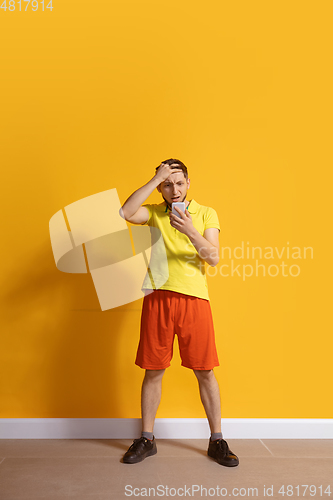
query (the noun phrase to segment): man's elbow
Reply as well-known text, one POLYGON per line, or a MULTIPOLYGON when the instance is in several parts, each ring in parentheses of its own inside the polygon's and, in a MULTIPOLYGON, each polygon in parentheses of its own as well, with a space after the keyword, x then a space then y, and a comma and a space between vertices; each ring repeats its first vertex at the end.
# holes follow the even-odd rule
POLYGON ((212 253, 211 262, 212 262, 211 266, 213 267, 217 266, 217 265, 219 261, 219 251, 217 247, 216 248, 216 252, 215 250, 213 254, 212 253))
POLYGON ((121 207, 119 211, 119 214, 122 218, 126 220, 125 213, 124 215, 123 207, 121 207))
POLYGON ((216 267, 219 261, 219 257, 218 257, 214 259, 213 258, 210 264, 208 264, 212 267, 216 267))

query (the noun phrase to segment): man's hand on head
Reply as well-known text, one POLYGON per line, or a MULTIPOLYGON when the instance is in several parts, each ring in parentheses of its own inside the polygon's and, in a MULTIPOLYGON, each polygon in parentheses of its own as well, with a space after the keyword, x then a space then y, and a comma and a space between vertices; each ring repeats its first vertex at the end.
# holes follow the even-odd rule
POLYGON ((162 163, 161 164, 158 168, 157 173, 156 171, 155 177, 159 179, 160 183, 164 182, 169 176, 170 174, 178 172, 183 172, 183 170, 176 167, 180 166, 176 163, 171 165, 162 163))

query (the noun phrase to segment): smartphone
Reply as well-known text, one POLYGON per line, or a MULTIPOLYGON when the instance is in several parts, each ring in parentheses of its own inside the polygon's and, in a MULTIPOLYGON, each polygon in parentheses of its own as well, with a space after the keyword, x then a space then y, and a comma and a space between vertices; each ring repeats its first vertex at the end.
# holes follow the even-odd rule
POLYGON ((181 218, 180 214, 176 211, 174 207, 176 206, 185 213, 185 202, 173 202, 172 205, 172 213, 176 215, 180 218, 181 218))

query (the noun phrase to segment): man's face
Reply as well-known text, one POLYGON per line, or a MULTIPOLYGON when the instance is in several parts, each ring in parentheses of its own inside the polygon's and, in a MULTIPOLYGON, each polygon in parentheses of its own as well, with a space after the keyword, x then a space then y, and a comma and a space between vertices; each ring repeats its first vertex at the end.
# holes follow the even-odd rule
POLYGON ((173 202, 180 202, 185 201, 188 190, 190 186, 190 179, 186 179, 183 172, 177 172, 170 174, 171 175, 156 188, 161 193, 163 198, 167 204, 170 208, 173 202))

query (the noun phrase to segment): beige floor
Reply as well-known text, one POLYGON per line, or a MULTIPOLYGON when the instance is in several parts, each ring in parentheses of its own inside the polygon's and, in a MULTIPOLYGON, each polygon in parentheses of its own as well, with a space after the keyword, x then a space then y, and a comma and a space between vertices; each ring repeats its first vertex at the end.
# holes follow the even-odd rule
POLYGON ((247 439, 243 440, 227 439, 230 449, 239 456, 240 463, 238 467, 228 468, 218 464, 206 455, 208 440, 157 440, 158 453, 138 464, 131 465, 121 463, 121 457, 133 440, 0 440, 0 500, 24 499, 29 500, 45 499, 50 500, 68 499, 75 500, 103 500, 148 497, 152 499, 155 487, 155 498, 219 498, 223 496, 249 498, 297 498, 331 499, 326 489, 330 483, 333 495, 333 440, 305 440, 247 439), (287 495, 288 484, 293 486, 293 495, 287 495), (284 486, 286 492, 283 496, 279 489, 284 486), (270 490, 264 491, 273 486, 273 495, 269 495, 270 490))

